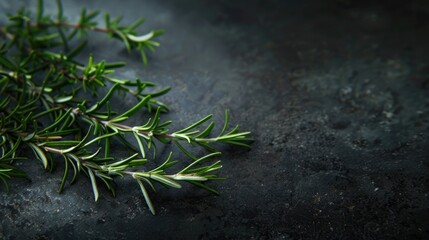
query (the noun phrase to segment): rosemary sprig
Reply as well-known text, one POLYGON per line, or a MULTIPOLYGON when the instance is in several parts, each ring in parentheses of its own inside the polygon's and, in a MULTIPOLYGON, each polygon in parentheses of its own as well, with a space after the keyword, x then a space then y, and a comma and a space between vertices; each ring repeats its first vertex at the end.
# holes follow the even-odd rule
POLYGON ((82 172, 90 178, 95 200, 99 198, 98 184, 102 183, 115 195, 114 177, 131 177, 139 186, 151 212, 156 213, 149 196, 148 187, 155 191, 155 183, 172 188, 181 188, 181 182, 188 182, 218 195, 216 190, 206 185, 207 181, 223 179, 213 174, 222 167, 221 162, 210 160, 221 154, 212 144, 221 143, 249 148, 249 132, 239 132, 238 125, 228 131, 229 116, 226 110, 224 124, 220 133, 213 135, 214 123, 209 115, 183 129, 173 132, 166 128, 173 123, 169 121, 161 121, 161 113, 168 111, 167 106, 156 98, 169 92, 170 88, 158 89, 154 83, 137 80, 121 79, 114 76, 114 69, 126 66, 123 62, 110 63, 103 61, 96 62, 90 53, 86 66, 75 59, 84 50, 88 39, 88 32, 99 32, 113 38, 120 39, 128 50, 135 49, 141 53, 143 63, 147 64, 147 50, 152 51, 160 45, 154 40, 162 34, 162 30, 153 30, 139 36, 135 29, 143 23, 143 18, 128 26, 120 25, 121 18, 112 19, 105 13, 104 28, 94 19, 99 15, 99 11, 89 12, 83 8, 78 22, 71 24, 63 14, 61 2, 57 0, 58 12, 56 18, 43 14, 43 1, 39 0, 35 16, 24 9, 19 10, 17 14, 9 17, 9 22, 0 28, 0 180, 9 192, 9 179, 17 177, 27 177, 26 173, 14 166, 14 162, 32 157, 40 161, 44 168, 52 170, 56 162, 64 162, 64 172, 59 188, 61 193, 69 180, 71 185, 82 172), (166 144, 173 143, 192 160, 180 170, 170 170, 179 162, 172 159, 172 152, 161 165, 151 170, 141 169, 145 164, 156 156, 156 146, 161 143, 166 144), (115 112, 111 103, 113 97, 120 93, 127 94, 136 98, 137 103, 126 111, 115 112), (119 141, 130 149, 131 155, 123 159, 118 159, 111 156, 111 144, 119 141), (127 120, 146 110, 151 116, 144 124, 133 126, 127 124, 127 120), (207 155, 198 158, 185 145, 199 146, 209 151, 207 155), (151 87, 159 90, 147 92, 151 87))

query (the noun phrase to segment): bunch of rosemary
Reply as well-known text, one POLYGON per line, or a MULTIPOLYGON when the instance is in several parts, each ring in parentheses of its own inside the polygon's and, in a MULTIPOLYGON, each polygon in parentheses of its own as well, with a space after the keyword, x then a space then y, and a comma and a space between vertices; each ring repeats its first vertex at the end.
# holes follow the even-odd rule
POLYGON ((171 132, 166 128, 173 122, 169 121, 161 121, 160 114, 168 110, 166 105, 155 98, 168 93, 169 87, 153 92, 146 90, 155 87, 155 83, 138 80, 117 79, 113 74, 115 68, 123 67, 125 63, 119 62, 109 63, 105 61, 95 62, 91 54, 86 65, 77 61, 75 57, 85 49, 89 31, 101 33, 120 40, 128 50, 137 49, 141 54, 143 62, 147 62, 146 52, 160 46, 154 39, 163 33, 158 29, 139 36, 135 30, 143 22, 143 18, 128 26, 121 25, 121 18, 112 19, 105 13, 104 28, 94 19, 99 15, 99 11, 89 12, 82 8, 79 21, 72 23, 63 15, 61 2, 57 0, 58 12, 56 18, 44 14, 43 1, 39 0, 35 16, 24 9, 18 11, 16 15, 9 16, 7 24, 0 28, 0 179, 9 192, 8 180, 15 177, 27 177, 26 173, 14 166, 14 162, 25 159, 33 159, 41 162, 44 168, 52 170, 56 162, 64 162, 64 172, 59 188, 60 193, 68 182, 73 183, 82 172, 89 177, 96 202, 99 197, 98 184, 104 184, 115 195, 114 178, 117 176, 133 178, 140 187, 146 202, 151 212, 155 213, 147 188, 155 189, 155 183, 166 187, 181 188, 181 182, 188 182, 216 194, 218 192, 206 185, 207 181, 222 179, 213 174, 222 167, 220 161, 208 161, 221 154, 211 145, 215 142, 249 147, 249 132, 239 132, 237 126, 228 131, 228 115, 226 111, 224 125, 220 133, 213 135, 214 125, 211 114, 178 131, 171 132), (175 171, 170 169, 178 162, 172 160, 172 152, 162 164, 151 170, 142 171, 142 166, 155 157, 155 154, 148 154, 148 150, 156 152, 156 144, 167 144, 173 143, 190 158, 190 163, 183 168, 175 171), (111 103, 112 96, 119 93, 129 94, 137 99, 137 104, 123 112, 116 112, 111 103), (117 159, 110 154, 112 141, 115 145, 121 143, 134 153, 124 159, 117 159), (140 117, 144 110, 152 116, 140 125, 130 127, 128 119, 136 115, 140 117), (211 152, 203 157, 196 157, 183 144, 197 145, 211 152))

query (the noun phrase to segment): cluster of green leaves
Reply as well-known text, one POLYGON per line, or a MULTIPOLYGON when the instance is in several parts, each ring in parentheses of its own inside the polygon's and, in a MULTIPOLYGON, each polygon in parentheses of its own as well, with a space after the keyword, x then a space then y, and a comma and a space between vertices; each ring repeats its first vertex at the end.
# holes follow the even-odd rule
POLYGON ((147 185, 155 192, 155 183, 172 188, 181 188, 180 182, 187 182, 217 194, 215 190, 206 185, 207 181, 222 179, 213 174, 222 167, 220 161, 206 162, 221 153, 214 148, 213 143, 222 143, 248 147, 250 132, 238 132, 238 125, 228 131, 229 114, 225 112, 225 123, 219 134, 213 137, 214 122, 209 122, 212 114, 178 131, 171 132, 166 128, 173 122, 169 121, 161 122, 161 113, 169 110, 167 106, 155 98, 167 93, 170 88, 159 89, 151 82, 113 77, 114 69, 125 66, 122 62, 109 63, 105 61, 96 62, 90 54, 86 66, 75 59, 84 50, 88 39, 88 32, 100 32, 114 38, 120 39, 128 50, 135 48, 140 51, 144 64, 147 60, 146 50, 152 50, 159 45, 154 39, 162 33, 159 29, 140 36, 134 31, 144 20, 139 20, 129 26, 120 26, 120 18, 111 20, 109 15, 105 14, 105 27, 100 27, 95 19, 100 12, 87 12, 84 8, 77 23, 71 23, 63 15, 61 2, 57 0, 58 12, 56 18, 44 14, 43 1, 39 0, 35 16, 22 8, 17 14, 9 17, 9 22, 0 29, 0 179, 8 192, 9 188, 8 180, 15 177, 27 177, 26 173, 15 167, 14 162, 24 159, 38 159, 45 168, 52 170, 57 162, 64 162, 64 172, 59 188, 61 193, 68 182, 73 183, 82 172, 89 177, 96 202, 99 197, 98 184, 103 183, 115 195, 114 177, 118 176, 131 177, 137 182, 152 213, 155 211, 147 190, 147 185), (142 166, 155 157, 157 144, 169 144, 173 143, 190 158, 190 163, 183 162, 185 167, 175 172, 170 169, 179 162, 173 161, 171 153, 165 162, 151 170, 142 170, 142 166), (123 112, 115 112, 111 103, 118 93, 127 94, 136 98, 136 104, 123 112), (111 145, 123 143, 134 154, 122 160, 111 156, 111 145), (135 126, 127 125, 128 118, 141 115, 146 110, 151 116, 144 124, 135 126), (183 145, 195 146, 206 148, 210 153, 201 157, 196 156, 183 145), (160 90, 146 91, 151 88, 160 90))

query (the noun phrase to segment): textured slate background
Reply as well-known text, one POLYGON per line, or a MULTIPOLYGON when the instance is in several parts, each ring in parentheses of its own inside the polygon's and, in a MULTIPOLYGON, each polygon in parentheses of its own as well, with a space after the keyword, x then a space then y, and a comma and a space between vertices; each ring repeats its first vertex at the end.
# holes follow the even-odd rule
MULTIPOLYGON (((240 123, 241 130, 250 130, 256 140, 250 152, 234 149, 222 157, 224 168, 221 172, 229 180, 212 184, 222 192, 218 198, 191 187, 180 190, 162 190, 153 197, 158 213, 155 217, 150 214, 135 182, 120 180, 117 199, 112 197, 105 191, 98 203, 94 202, 88 181, 84 177, 60 195, 56 192, 61 176, 61 167, 53 174, 47 173, 36 164, 22 163, 32 179, 31 183, 19 180, 12 182, 14 190, 10 195, 0 194, 0 239, 133 239, 137 238, 160 239, 290 239, 421 239, 429 237, 429 62, 429 6, 427 1, 350 1, 346 0, 308 1, 172 1, 138 0, 108 1, 65 1, 65 15, 76 20, 81 6, 110 12, 112 16, 124 15, 124 21, 129 23, 141 16, 147 17, 147 24, 141 29, 164 28, 167 33, 160 39, 162 46, 151 57, 149 67, 143 68, 137 54, 127 54, 118 44, 95 34, 90 46, 97 59, 129 61, 128 67, 118 72, 119 76, 133 78, 139 76, 163 86, 172 86, 173 90, 163 99, 172 109, 163 119, 174 119, 177 128, 209 113, 215 113, 217 120, 221 121, 224 108, 231 109, 233 123, 240 123)), ((0 1, 2 14, 23 5, 34 7, 33 1, 0 1)), ((48 7, 54 11, 53 1, 47 2, 48 7)), ((118 150, 118 157, 127 154, 118 150)), ((123 104, 132 104, 126 98, 123 104)))

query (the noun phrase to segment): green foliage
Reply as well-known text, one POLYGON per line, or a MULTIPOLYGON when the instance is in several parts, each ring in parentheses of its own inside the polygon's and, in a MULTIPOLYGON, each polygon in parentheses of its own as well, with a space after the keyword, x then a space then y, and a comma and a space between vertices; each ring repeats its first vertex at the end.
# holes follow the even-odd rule
POLYGON ((169 188, 180 188, 183 181, 217 194, 218 192, 206 185, 208 181, 222 179, 213 174, 222 167, 220 161, 206 163, 221 153, 214 148, 213 143, 222 143, 249 148, 249 132, 238 132, 238 125, 228 131, 229 114, 225 111, 225 123, 219 134, 213 135, 214 123, 209 115, 181 130, 171 133, 167 127, 173 122, 169 121, 161 121, 161 113, 168 111, 167 106, 156 98, 169 92, 169 87, 152 92, 147 89, 156 88, 155 83, 136 80, 119 79, 114 76, 114 69, 126 66, 121 62, 109 63, 103 60, 98 62, 90 54, 86 65, 78 62, 75 57, 84 52, 88 37, 88 32, 98 32, 120 40, 128 50, 135 49, 141 53, 143 62, 147 62, 147 50, 152 51, 160 45, 154 40, 163 32, 158 29, 139 36, 135 29, 143 22, 143 18, 128 26, 120 25, 121 18, 112 19, 106 13, 103 27, 95 20, 99 11, 89 12, 83 8, 78 22, 70 23, 63 14, 61 2, 57 1, 59 14, 54 18, 44 14, 43 1, 39 1, 35 16, 24 10, 20 10, 17 14, 9 17, 9 21, 0 31, 0 179, 6 190, 9 191, 9 179, 19 177, 27 177, 26 173, 14 166, 14 162, 24 159, 33 159, 40 162, 45 169, 52 170, 55 163, 64 162, 64 172, 59 188, 61 193, 68 183, 72 184, 82 172, 89 177, 95 200, 99 198, 99 184, 103 184, 115 195, 115 177, 131 177, 138 183, 151 213, 156 212, 146 187, 156 190, 156 184, 169 188), (159 166, 151 170, 142 171, 142 166, 155 157, 157 145, 173 143, 190 158, 191 163, 176 172, 172 170, 178 161, 172 161, 172 154, 159 166), (120 93, 127 94, 136 98, 137 103, 125 111, 119 113, 114 110, 111 104, 113 98, 120 93), (111 156, 111 142, 124 144, 133 153, 125 159, 119 159, 111 156), (127 120, 144 111, 152 114, 143 125, 130 126, 126 124, 127 120), (185 145, 202 147, 212 153, 200 157, 195 156, 185 145))

